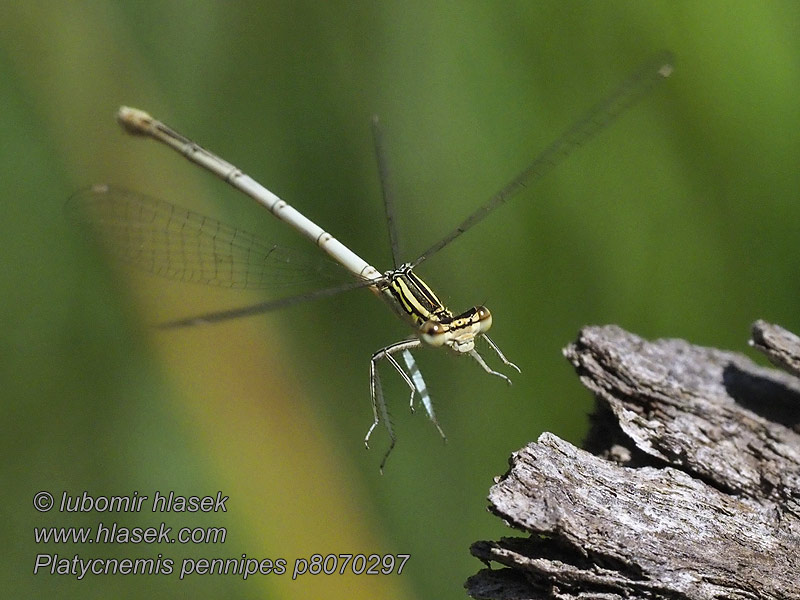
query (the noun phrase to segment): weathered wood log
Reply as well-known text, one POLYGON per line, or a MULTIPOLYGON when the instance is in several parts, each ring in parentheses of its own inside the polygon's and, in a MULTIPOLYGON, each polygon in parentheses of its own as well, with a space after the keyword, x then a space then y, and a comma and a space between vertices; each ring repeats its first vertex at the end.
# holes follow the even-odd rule
MULTIPOLYGON (((800 380, 789 374, 759 366, 741 354, 694 346, 683 340, 646 341, 615 326, 585 328, 564 352, 585 386, 595 394, 598 406, 584 451, 548 433, 510 457, 510 468, 489 491, 490 511, 530 537, 474 542, 470 552, 488 564, 497 562, 505 568, 483 570, 466 581, 469 594, 475 598, 520 599, 800 599, 800 380)), ((752 345, 766 353, 774 363, 800 374, 800 338, 780 328, 760 321, 753 325, 752 345)))
POLYGON ((778 326, 759 320, 753 326, 750 344, 765 353, 771 362, 777 366, 784 368, 795 375, 800 375, 800 338, 794 334, 778 326))

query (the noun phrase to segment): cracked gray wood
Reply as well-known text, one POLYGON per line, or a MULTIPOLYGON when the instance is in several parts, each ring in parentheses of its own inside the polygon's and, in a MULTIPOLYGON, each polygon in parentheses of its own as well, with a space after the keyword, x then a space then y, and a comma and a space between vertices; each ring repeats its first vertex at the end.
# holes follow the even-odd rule
POLYGON ((800 338, 793 333, 777 325, 768 323, 760 319, 753 324, 750 345, 763 352, 774 365, 783 368, 796 375, 800 375, 800 338))
MULTIPOLYGON (((473 598, 514 598, 605 599, 627 598, 712 599, 800 599, 800 381, 788 374, 759 366, 741 354, 696 346, 682 340, 646 341, 615 326, 585 328, 565 352, 584 385, 595 394, 599 405, 587 443, 594 455, 547 433, 511 457, 509 471, 490 489, 490 510, 513 527, 533 535, 527 538, 504 538, 496 542, 475 542, 470 551, 482 560, 503 565, 503 570, 483 570, 466 582, 473 598)), ((779 346, 784 355, 800 356, 799 345, 785 351, 793 335, 758 321, 753 328, 754 345, 768 352, 779 346)))

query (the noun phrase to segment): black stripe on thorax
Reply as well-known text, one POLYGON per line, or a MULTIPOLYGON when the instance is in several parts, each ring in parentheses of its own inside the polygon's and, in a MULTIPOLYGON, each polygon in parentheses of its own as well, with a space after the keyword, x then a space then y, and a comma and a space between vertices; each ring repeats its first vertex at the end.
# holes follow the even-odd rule
POLYGON ((451 319, 452 315, 426 283, 413 272, 410 265, 406 264, 388 274, 388 282, 386 289, 410 318, 418 325, 432 319, 439 321, 451 319))

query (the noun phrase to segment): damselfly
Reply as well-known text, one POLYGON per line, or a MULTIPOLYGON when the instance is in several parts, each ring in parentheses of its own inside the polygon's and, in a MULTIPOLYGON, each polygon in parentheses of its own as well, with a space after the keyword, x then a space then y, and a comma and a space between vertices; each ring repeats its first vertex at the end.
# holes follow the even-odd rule
MULTIPOLYGON (((121 107, 116 118, 127 133, 153 138, 178 152, 260 203, 279 219, 292 226, 354 275, 354 281, 298 296, 163 323, 162 328, 178 328, 223 321, 258 314, 299 302, 366 287, 383 300, 414 329, 414 336, 389 345, 374 353, 370 361, 370 384, 373 420, 364 440, 368 448, 372 432, 381 422, 386 428, 391 442, 380 464, 381 471, 396 441, 381 385, 378 366, 384 359, 398 372, 410 390, 411 410, 418 395, 428 416, 444 439, 425 382, 410 351, 423 345, 445 347, 457 354, 471 356, 484 371, 511 384, 511 380, 504 374, 491 368, 474 346, 481 337, 506 367, 520 371, 486 334, 493 321, 488 308, 478 305, 457 315, 444 306, 432 289, 415 274, 414 269, 464 233, 519 191, 549 171, 605 127, 672 71, 670 54, 663 53, 641 67, 541 153, 531 165, 465 219, 459 226, 410 262, 400 262, 392 196, 386 182, 386 162, 379 123, 373 118, 373 131, 392 251, 393 268, 381 273, 331 235, 240 170, 139 109, 121 107), (395 355, 403 356, 404 368, 395 355)), ((165 202, 106 185, 97 185, 73 195, 69 203, 70 211, 101 231, 110 248, 126 260, 150 272, 171 278, 234 287, 263 287, 280 274, 279 265, 287 265, 287 250, 264 244, 250 234, 165 202)))

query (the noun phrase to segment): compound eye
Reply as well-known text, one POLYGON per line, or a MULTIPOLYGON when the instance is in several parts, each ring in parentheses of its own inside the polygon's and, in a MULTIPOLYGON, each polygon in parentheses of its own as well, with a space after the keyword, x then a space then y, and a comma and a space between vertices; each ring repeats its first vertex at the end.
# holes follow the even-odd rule
POLYGON ((487 307, 483 306, 477 306, 476 309, 476 313, 478 320, 479 328, 481 333, 488 331, 491 327, 492 323, 492 317, 491 313, 487 307))
POLYGON ((427 344, 434 347, 438 347, 444 344, 446 337, 446 328, 439 322, 431 320, 428 320, 421 325, 419 331, 420 338, 427 344))

